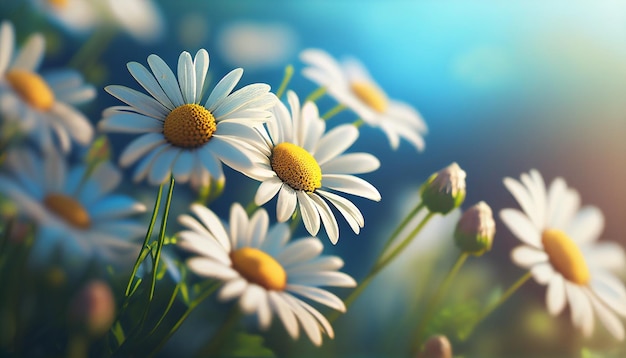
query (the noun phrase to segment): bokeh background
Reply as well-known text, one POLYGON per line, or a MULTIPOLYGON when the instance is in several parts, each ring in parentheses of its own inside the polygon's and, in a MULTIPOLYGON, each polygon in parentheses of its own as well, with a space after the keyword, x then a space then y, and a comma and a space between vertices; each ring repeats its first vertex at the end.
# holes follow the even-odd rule
MULTIPOLYGON (((121 84, 138 88, 124 67, 129 60, 145 63, 148 55, 155 52, 173 66, 181 51, 209 50, 214 81, 235 67, 244 67, 242 83, 265 82, 278 89, 286 65, 291 64, 297 69, 289 87, 304 97, 316 87, 300 75, 299 51, 311 47, 322 48, 337 57, 354 56, 362 61, 389 96, 412 104, 421 113, 429 128, 425 152, 419 153, 405 142, 394 152, 381 132, 364 126, 353 150, 375 154, 383 164, 377 172, 362 176, 379 188, 383 198, 379 204, 357 199, 353 200, 364 212, 366 224, 360 235, 354 235, 345 223, 340 222, 341 238, 335 247, 327 240, 325 252, 343 256, 346 271, 358 280, 365 275, 387 236, 416 202, 419 185, 432 173, 455 161, 467 172, 467 196, 464 208, 484 199, 496 212, 516 204, 501 182, 536 167, 548 182, 559 175, 580 192, 583 204, 599 206, 606 218, 603 238, 626 244, 626 1, 405 1, 401 0, 241 1, 155 0, 164 22, 163 32, 152 42, 142 42, 121 31, 100 49, 99 58, 84 71, 88 79, 98 87, 98 98, 83 109, 96 124, 103 109, 118 103, 101 89, 108 84, 121 84)), ((459 213, 433 221, 403 257, 379 277, 343 318, 336 321, 337 338, 316 350, 304 339, 293 343, 278 326, 267 337, 268 345, 281 355, 392 356, 403 354, 425 301, 457 255, 450 236, 459 213)), ((555 318, 549 317, 544 304, 545 289, 530 281, 463 343, 451 336, 456 353, 469 357, 578 356, 583 349, 626 352, 624 343, 615 342, 599 325, 593 338, 586 340, 570 326, 568 310, 555 318)), ((452 305, 473 300, 483 305, 497 288, 504 289, 524 273, 510 262, 509 252, 518 242, 496 216, 497 232, 492 251, 479 259, 471 258, 453 287, 448 302, 452 305)), ((21 0, 1 0, 0 19, 12 20, 20 41, 33 31, 44 31, 49 44, 45 67, 64 66, 88 39, 88 35, 69 33, 21 0)), ((208 311, 201 310, 186 323, 165 349, 164 354, 191 352, 209 333, 208 311)), ((232 201, 250 202, 257 185, 233 171, 227 171, 226 191, 211 208, 225 216, 232 201)), ((191 192, 178 185, 174 213, 185 211, 191 192)), ((118 155, 131 136, 112 136, 114 155, 118 155)), ((350 123, 357 118, 346 110, 328 124, 350 123)), ((336 104, 327 97, 318 102, 322 113, 336 104)), ((145 188, 146 201, 153 200, 155 188, 145 188)), ((276 203, 272 200, 267 208, 272 214, 276 203)), ((337 291, 344 298, 349 291, 337 291)))

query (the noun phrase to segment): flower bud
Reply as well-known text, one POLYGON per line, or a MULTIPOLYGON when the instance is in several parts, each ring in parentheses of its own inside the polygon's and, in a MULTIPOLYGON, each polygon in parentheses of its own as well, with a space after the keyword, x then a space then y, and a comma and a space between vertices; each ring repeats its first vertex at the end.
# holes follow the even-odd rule
POLYGON ((418 358, 453 358, 451 345, 449 341, 445 336, 441 335, 437 335, 429 338, 425 344, 423 350, 418 356, 418 358))
POLYGON ((424 204, 431 213, 440 213, 444 215, 461 205, 465 198, 466 194, 466 182, 465 184, 466 173, 459 167, 457 163, 453 163, 445 168, 430 176, 428 180, 422 185, 421 192, 421 197, 424 204))
POLYGON ((115 301, 110 287, 105 283, 98 280, 94 280, 81 289, 74 297, 69 308, 69 321, 78 328, 83 330, 90 336, 95 338, 101 336, 108 331, 113 323, 115 316, 115 301))
POLYGON ((493 238, 495 234, 495 221, 494 221, 491 208, 485 202, 481 201, 467 210, 462 216, 457 225, 454 234, 455 244, 464 252, 470 253, 474 255, 479 256, 490 250, 492 246, 493 238))

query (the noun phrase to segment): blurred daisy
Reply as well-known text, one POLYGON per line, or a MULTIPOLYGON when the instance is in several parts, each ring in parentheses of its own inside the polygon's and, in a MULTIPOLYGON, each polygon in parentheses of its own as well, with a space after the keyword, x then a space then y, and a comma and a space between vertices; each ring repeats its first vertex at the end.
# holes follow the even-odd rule
POLYGON ((102 258, 107 262, 129 263, 137 256, 140 244, 129 241, 145 233, 145 226, 129 217, 145 211, 144 205, 127 196, 110 193, 120 184, 121 174, 109 162, 105 162, 96 167, 89 177, 85 177, 87 167, 83 165, 75 166, 68 170, 67 163, 56 150, 49 150, 42 158, 29 151, 15 151, 8 153, 6 160, 7 173, 0 174, 0 191, 15 203, 18 210, 22 215, 31 219, 37 224, 36 238, 31 255, 34 264, 44 264, 59 252, 65 264, 79 268, 92 259, 102 258))
POLYGON ((184 182, 190 180, 195 187, 207 182, 210 176, 219 179, 224 176, 221 161, 241 172, 251 165, 240 138, 255 134, 253 126, 265 122, 271 113, 266 110, 275 104, 276 96, 269 92, 270 86, 266 84, 250 84, 230 94, 241 78, 243 69, 235 69, 225 76, 215 87, 206 100, 204 95, 207 90, 207 75, 209 64, 209 56, 206 50, 200 49, 193 60, 188 52, 184 52, 179 56, 177 77, 160 57, 151 54, 147 59, 152 73, 139 63, 129 62, 128 68, 133 77, 151 96, 123 86, 114 85, 104 88, 107 92, 129 105, 112 107, 105 110, 98 128, 110 132, 143 133, 129 145, 120 156, 120 165, 127 166, 141 159, 133 179, 137 181, 147 176, 150 184, 159 184, 167 180, 171 172, 177 181, 184 182))
POLYGON ((593 332, 594 312, 612 335, 621 340, 624 338, 624 327, 616 315, 626 317, 626 290, 622 282, 609 272, 613 270, 623 270, 626 261, 623 249, 615 243, 597 242, 604 226, 603 215, 599 209, 589 206, 580 208, 580 197, 576 190, 568 188, 563 178, 556 178, 547 190, 540 172, 532 169, 529 174, 523 173, 520 181, 505 177, 504 183, 520 205, 523 211, 515 209, 505 209, 500 212, 500 217, 513 233, 524 245, 515 248, 512 253, 512 259, 519 266, 529 269, 535 280, 539 283, 547 286, 546 304, 551 315, 558 315, 569 302, 573 324, 582 330, 586 337, 593 332))
POLYGON ((158 6, 150 0, 126 0, 122 1, 116 0, 31 0, 36 8, 55 22, 75 33, 85 33, 104 26, 115 26, 128 33, 137 40, 145 42, 156 41, 164 32, 164 21, 163 16, 158 6))
POLYGON ((326 52, 318 49, 309 49, 302 52, 300 57, 308 66, 303 71, 303 75, 320 86, 324 87, 328 93, 340 103, 352 110, 368 125, 379 128, 386 134, 393 150, 397 149, 401 138, 405 139, 420 151, 424 149, 423 135, 427 133, 427 127, 420 114, 408 104, 390 99, 374 80, 363 65, 355 59, 349 59, 340 64, 326 52))
POLYGON ((380 165, 378 159, 370 154, 362 153, 342 154, 358 139, 358 130, 352 125, 340 125, 325 133, 325 123, 319 116, 317 106, 312 102, 306 102, 302 108, 295 92, 288 91, 288 100, 291 110, 291 115, 283 103, 278 102, 273 110, 274 115, 267 124, 267 132, 261 131, 262 140, 248 140, 256 151, 255 168, 247 173, 253 178, 262 182, 257 191, 255 201, 257 205, 262 205, 278 194, 277 219, 280 223, 288 220, 298 205, 305 227, 311 235, 317 235, 320 227, 320 217, 331 242, 335 245, 339 236, 337 222, 331 209, 324 199, 334 205, 345 218, 354 232, 358 234, 364 223, 363 215, 353 203, 329 190, 355 195, 378 201, 382 198, 377 189, 367 182, 351 174, 366 173, 376 170, 380 165))
POLYGON ((247 314, 257 314, 261 330, 269 329, 274 313, 280 319, 291 337, 297 340, 300 326, 315 345, 321 345, 323 332, 333 339, 334 333, 332 327, 324 316, 301 298, 310 300, 342 312, 346 310, 344 303, 335 295, 318 287, 322 286, 353 287, 357 284, 351 277, 338 271, 343 265, 343 260, 334 256, 319 256, 324 247, 318 238, 309 237, 290 242, 290 230, 287 224, 277 224, 268 230, 269 218, 265 209, 259 209, 249 218, 242 206, 236 203, 231 206, 229 229, 225 228, 217 216, 206 207, 196 204, 190 207, 199 220, 187 215, 180 215, 179 222, 189 229, 178 234, 180 246, 198 255, 189 259, 187 263, 190 269, 199 275, 223 281, 223 285, 218 294, 218 300, 228 301, 238 297, 241 310, 247 314))
POLYGON ((19 52, 14 57, 14 44, 15 38, 13 26, 8 22, 1 22, 0 27, 0 115, 5 122, 16 122, 23 131, 45 150, 51 149, 53 144, 52 133, 56 135, 61 148, 65 153, 71 149, 71 139, 82 145, 87 145, 93 137, 93 129, 88 119, 71 106, 94 99, 96 93, 94 87, 83 83, 82 75, 72 70, 59 70, 43 77, 37 73, 37 69, 42 61, 44 53, 45 43, 42 34, 35 34, 29 37, 19 52))

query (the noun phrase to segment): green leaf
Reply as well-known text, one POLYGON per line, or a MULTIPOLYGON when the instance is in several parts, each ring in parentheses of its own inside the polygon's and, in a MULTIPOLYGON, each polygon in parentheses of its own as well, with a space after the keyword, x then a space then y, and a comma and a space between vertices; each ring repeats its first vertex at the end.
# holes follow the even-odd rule
POLYGON ((437 334, 444 334, 448 336, 456 336, 460 338, 468 334, 479 317, 481 305, 479 304, 477 300, 470 300, 465 302, 460 302, 453 305, 444 307, 436 313, 426 330, 426 336, 437 334))

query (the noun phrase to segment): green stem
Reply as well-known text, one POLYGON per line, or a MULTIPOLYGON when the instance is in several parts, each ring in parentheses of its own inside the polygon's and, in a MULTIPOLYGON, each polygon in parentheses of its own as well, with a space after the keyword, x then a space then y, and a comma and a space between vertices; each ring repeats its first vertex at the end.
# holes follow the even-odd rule
POLYGON ((417 329, 415 336, 415 343, 412 349, 415 353, 421 345, 427 324, 430 322, 434 315, 437 307, 449 289, 449 287, 470 254, 466 252, 461 252, 455 263, 446 276, 444 280, 430 300, 425 311, 425 315, 422 319, 417 329))
POLYGON ((147 336, 151 336, 156 330, 160 325, 167 315, 167 314, 173 305, 174 302, 180 289, 181 284, 179 282, 175 287, 168 303, 161 316, 149 333, 148 332, 147 336))
POLYGON ((387 250, 397 237, 411 220, 424 206, 423 202, 420 201, 409 213, 396 228, 387 240, 384 246, 381 251, 380 259, 384 256, 387 250))
POLYGON ((173 174, 170 179, 170 184, 162 218, 160 231, 158 239, 158 243, 155 255, 154 264, 152 270, 152 276, 149 297, 149 303, 151 303, 153 299, 155 290, 157 273, 162 249, 165 237, 165 233, 168 216, 175 182, 173 174))
MULTIPOLYGON (((369 284, 376 275, 396 258, 401 252, 419 233, 428 222, 436 213, 429 212, 409 235, 388 255, 383 260, 384 251, 374 266, 362 281, 350 295, 344 301, 346 308, 349 307, 369 284)), ((335 311, 329 315, 329 320, 331 323, 339 317, 339 312, 335 311)))
POLYGON ((322 119, 326 121, 346 109, 348 108, 345 105, 341 104, 337 104, 336 106, 331 109, 322 116, 322 119))
POLYGON ((235 325, 238 321, 241 314, 236 302, 231 309, 230 313, 226 319, 222 324, 219 329, 212 337, 207 344, 198 352, 197 357, 212 357, 217 356, 228 337, 232 332, 235 325))
POLYGON ((306 97, 304 102, 310 101, 314 102, 316 101, 323 96, 326 92, 326 88, 324 87, 320 87, 318 88, 306 97))
POLYGON ((276 96, 280 99, 284 93, 286 89, 288 84, 293 76, 294 70, 293 66, 290 64, 285 67, 284 76, 279 88, 276 93, 276 96))
POLYGON ((152 234, 153 228, 157 217, 164 186, 165 185, 161 184, 158 193, 154 206, 150 223, 143 243, 142 248, 135 263, 131 274, 129 279, 125 293, 125 297, 128 297, 130 293, 131 287, 138 269, 143 260, 146 256, 145 251, 150 249, 148 243, 152 234))
POLYGON ((483 311, 471 328, 465 336, 461 338, 464 342, 472 333, 477 326, 488 316, 495 310, 510 298, 525 282, 529 280, 532 276, 531 272, 529 271, 521 277, 513 284, 508 288, 498 301, 493 304, 483 311))
POLYGON ((297 227, 300 222, 301 216, 301 214, 299 210, 296 210, 292 216, 291 221, 289 227, 291 233, 294 233, 297 227))
POLYGON ((361 120, 360 118, 358 119, 352 123, 356 128, 358 128, 362 126, 365 123, 362 118, 361 120))
POLYGON ((185 320, 198 305, 206 299, 219 287, 221 283, 217 283, 206 290, 202 295, 198 296, 195 300, 191 302, 187 309, 175 324, 170 330, 167 335, 163 338, 157 347, 153 349, 149 356, 153 356, 159 352, 171 337, 179 328, 185 320))

